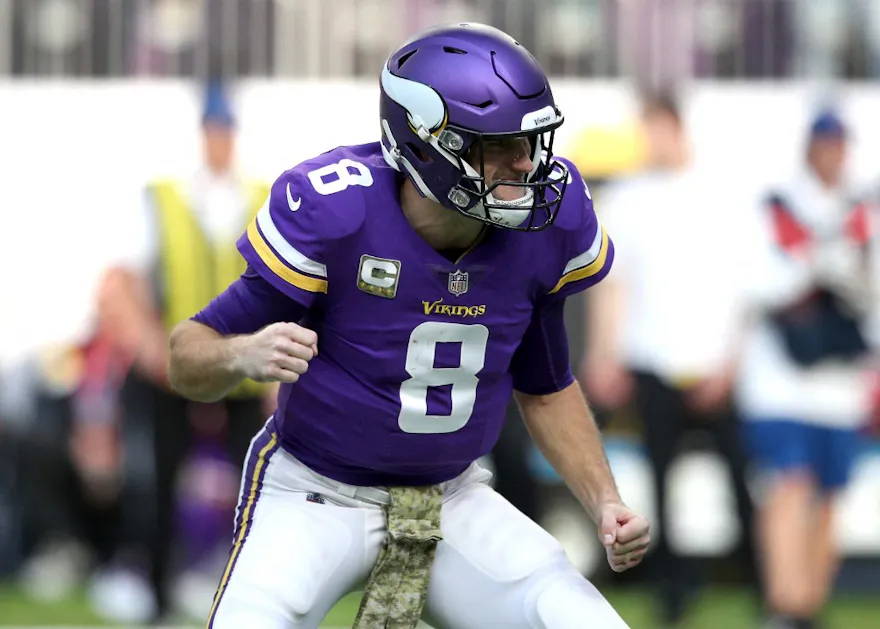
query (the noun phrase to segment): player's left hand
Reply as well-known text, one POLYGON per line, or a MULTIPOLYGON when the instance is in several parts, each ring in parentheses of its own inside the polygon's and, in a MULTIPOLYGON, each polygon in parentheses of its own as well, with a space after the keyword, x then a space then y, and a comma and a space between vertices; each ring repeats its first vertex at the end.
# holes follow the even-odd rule
POLYGON ((600 540, 605 548, 608 562, 614 572, 623 572, 639 564, 644 556, 650 542, 649 523, 646 518, 635 513, 625 506, 618 503, 607 503, 601 507, 599 533, 600 540))

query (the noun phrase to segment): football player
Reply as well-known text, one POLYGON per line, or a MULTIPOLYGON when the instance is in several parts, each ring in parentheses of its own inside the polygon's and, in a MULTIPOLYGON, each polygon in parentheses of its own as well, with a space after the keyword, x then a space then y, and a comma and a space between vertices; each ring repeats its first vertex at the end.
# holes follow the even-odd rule
POLYGON ((195 400, 216 400, 244 378, 281 382, 277 411, 253 441, 246 463, 230 558, 213 603, 208 627, 262 629, 315 628, 341 596, 365 587, 356 628, 413 627, 421 616, 436 626, 463 629, 572 628, 625 629, 624 621, 569 561, 557 541, 489 488, 490 474, 475 462, 495 445, 512 393, 533 438, 595 521, 611 567, 620 572, 640 563, 649 541, 649 524, 620 501, 594 420, 571 373, 563 314, 564 299, 599 282, 610 270, 614 248, 594 213, 589 190, 573 164, 553 156, 553 137, 563 120, 541 66, 520 44, 501 31, 474 23, 434 28, 411 39, 390 56, 381 72, 380 142, 334 149, 285 171, 274 183, 268 200, 238 244, 250 267, 243 276, 172 335, 170 377, 175 390, 195 400))

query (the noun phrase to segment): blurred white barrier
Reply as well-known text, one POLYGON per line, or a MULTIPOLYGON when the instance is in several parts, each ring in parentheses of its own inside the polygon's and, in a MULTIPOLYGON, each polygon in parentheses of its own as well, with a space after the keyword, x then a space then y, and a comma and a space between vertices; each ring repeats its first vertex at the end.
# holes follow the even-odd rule
MULTIPOLYGON (((109 82, 0 82, 0 232, 5 238, 0 253, 0 305, 0 361, 7 361, 44 343, 71 341, 88 329, 91 294, 100 271, 124 244, 113 236, 126 228, 145 181, 158 175, 181 175, 193 171, 199 161, 199 91, 191 84, 177 81, 109 82)), ((765 85, 696 84, 684 97, 686 120, 699 162, 727 172, 730 190, 758 191, 765 182, 788 175, 801 156, 803 131, 814 107, 826 94, 807 84, 765 85)), ((245 171, 271 179, 303 159, 338 145, 374 141, 378 134, 376 81, 311 82, 252 80, 240 84, 235 94, 240 120, 239 162, 245 171)), ((567 119, 558 136, 558 152, 564 155, 577 151, 580 135, 587 126, 628 124, 637 110, 631 90, 620 82, 557 81, 554 91, 567 119)), ((847 86, 836 95, 854 130, 852 165, 855 178, 869 182, 880 174, 880 86, 847 86)))

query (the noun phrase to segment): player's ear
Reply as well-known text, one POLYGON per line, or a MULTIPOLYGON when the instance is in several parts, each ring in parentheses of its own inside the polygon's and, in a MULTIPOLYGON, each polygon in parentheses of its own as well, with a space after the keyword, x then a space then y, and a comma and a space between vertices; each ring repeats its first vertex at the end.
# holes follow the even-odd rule
POLYGON ((464 156, 464 160, 477 170, 480 166, 480 160, 482 153, 482 144, 483 140, 480 138, 476 138, 464 156))
POLYGON ((434 161, 433 157, 417 146, 413 145, 411 148, 423 163, 431 163, 434 161))

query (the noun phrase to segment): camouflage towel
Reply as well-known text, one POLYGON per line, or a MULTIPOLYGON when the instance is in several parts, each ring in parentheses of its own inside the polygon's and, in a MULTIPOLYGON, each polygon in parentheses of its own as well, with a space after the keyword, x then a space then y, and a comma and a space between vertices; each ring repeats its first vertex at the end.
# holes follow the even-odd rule
POLYGON ((441 537, 440 518, 443 493, 439 485, 423 487, 394 487, 389 489, 390 505, 386 506, 387 532, 383 548, 368 581, 353 629, 414 629, 418 623, 426 600, 431 568, 437 544, 441 537))

